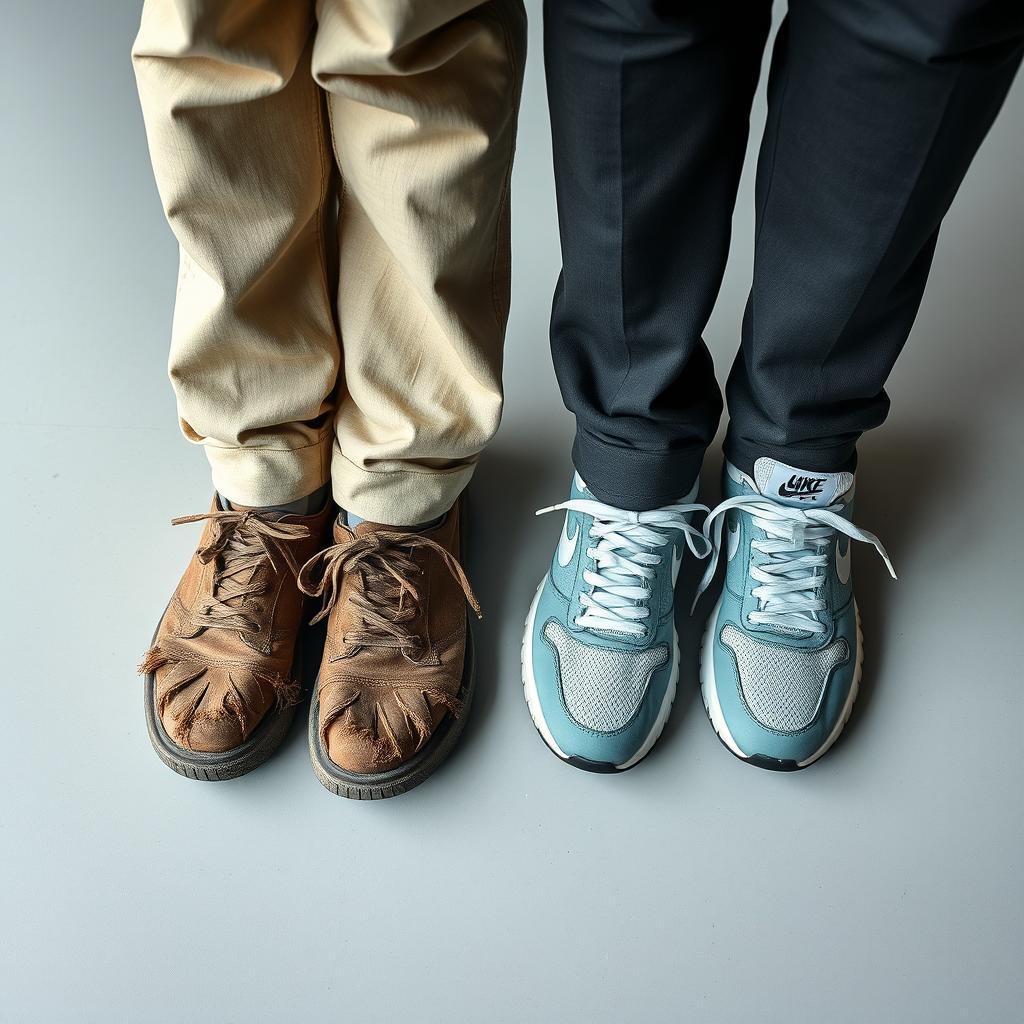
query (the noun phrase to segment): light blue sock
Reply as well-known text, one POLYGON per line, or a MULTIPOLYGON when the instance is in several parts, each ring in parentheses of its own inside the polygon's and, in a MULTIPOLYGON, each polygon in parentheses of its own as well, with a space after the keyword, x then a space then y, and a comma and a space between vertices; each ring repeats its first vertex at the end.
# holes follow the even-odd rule
MULTIPOLYGON (((325 484, 316 491, 292 502, 277 505, 259 506, 259 510, 263 512, 271 511, 285 515, 309 515, 322 511, 329 496, 329 485, 325 484)), ((218 494, 218 505, 224 510, 233 509, 237 506, 222 495, 218 494)))
MULTIPOLYGON (((394 529, 409 532, 424 532, 441 524, 446 517, 447 513, 429 521, 408 526, 395 526, 394 529)), ((365 520, 354 513, 343 510, 339 513, 339 522, 352 530, 365 520)))

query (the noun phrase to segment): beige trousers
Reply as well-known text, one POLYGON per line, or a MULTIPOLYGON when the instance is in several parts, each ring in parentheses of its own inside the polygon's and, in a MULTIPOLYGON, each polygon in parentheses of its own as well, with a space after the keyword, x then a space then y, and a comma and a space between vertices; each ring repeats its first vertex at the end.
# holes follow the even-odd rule
POLYGON ((166 216, 180 244, 180 266, 169 363, 183 433, 207 451, 217 490, 234 502, 256 505, 284 503, 314 491, 330 478, 337 503, 367 519, 403 526, 439 516, 453 504, 498 425, 502 405, 501 364, 509 297, 509 183, 525 48, 525 14, 518 0, 147 0, 132 54, 154 170, 166 216))

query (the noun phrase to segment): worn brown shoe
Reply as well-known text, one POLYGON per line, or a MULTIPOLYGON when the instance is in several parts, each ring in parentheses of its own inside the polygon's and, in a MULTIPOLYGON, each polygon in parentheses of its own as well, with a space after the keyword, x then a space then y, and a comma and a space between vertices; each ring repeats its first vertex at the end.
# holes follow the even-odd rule
POLYGON ((324 606, 314 621, 327 616, 327 639, 309 719, 310 752, 315 772, 322 784, 337 795, 358 799, 376 799, 397 795, 421 783, 447 757, 461 732, 473 691, 473 653, 465 599, 479 615, 479 606, 460 564, 460 507, 458 503, 438 526, 418 534, 364 521, 352 530, 336 522, 333 545, 305 564, 298 581, 305 594, 324 597, 324 606))
POLYGON ((300 694, 295 656, 305 600, 296 583, 299 566, 323 546, 335 508, 330 504, 318 515, 299 516, 253 510, 221 510, 215 498, 211 512, 172 520, 176 524, 206 521, 203 536, 159 624, 154 641, 138 669, 145 679, 146 720, 153 747, 167 766, 190 778, 213 781, 237 777, 257 767, 277 749, 286 734, 300 694))

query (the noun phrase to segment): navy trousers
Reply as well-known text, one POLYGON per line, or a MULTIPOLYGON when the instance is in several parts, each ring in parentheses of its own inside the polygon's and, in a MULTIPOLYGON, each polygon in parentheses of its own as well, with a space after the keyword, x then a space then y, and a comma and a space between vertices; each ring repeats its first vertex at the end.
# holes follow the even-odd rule
MULTIPOLYGON (((942 218, 1008 91, 1024 51, 1024 0, 791 0, 772 55, 768 91, 769 113, 757 166, 754 271, 739 351, 729 377, 727 456, 749 472, 754 459, 765 454, 811 472, 853 467, 860 433, 881 423, 889 410, 884 384, 919 308, 942 218)), ((564 401, 578 422, 572 461, 599 499, 639 511, 667 503, 689 490, 718 424, 723 404, 703 337, 726 263, 735 195, 748 135, 749 110, 770 25, 770 1, 545 0, 545 51, 563 263, 554 299, 551 329, 553 359, 564 401)))

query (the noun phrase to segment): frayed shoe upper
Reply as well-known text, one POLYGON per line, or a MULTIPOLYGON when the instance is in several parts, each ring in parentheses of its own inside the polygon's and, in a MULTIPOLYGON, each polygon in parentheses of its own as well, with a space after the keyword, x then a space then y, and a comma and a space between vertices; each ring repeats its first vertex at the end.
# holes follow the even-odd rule
POLYGON ((284 515, 256 510, 223 510, 215 500, 209 514, 179 518, 175 523, 204 522, 204 532, 161 621, 154 643, 143 659, 138 671, 155 679, 154 697, 160 722, 170 739, 183 749, 207 753, 228 752, 248 739, 270 710, 287 706, 299 700, 300 685, 291 676, 297 635, 302 622, 304 600, 296 581, 299 566, 319 551, 333 512, 328 508, 313 516, 284 515))

